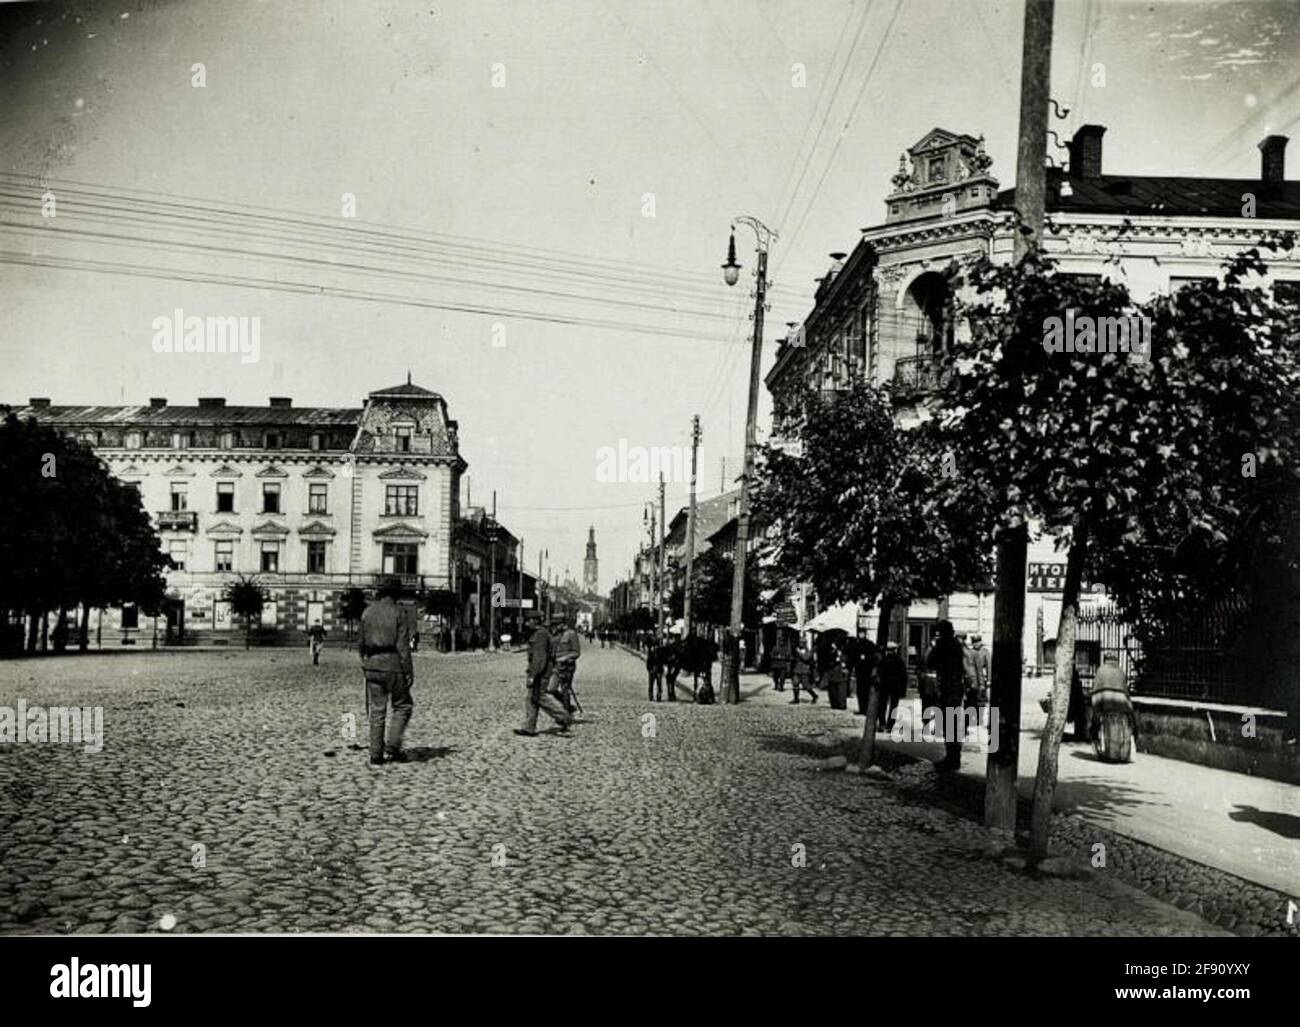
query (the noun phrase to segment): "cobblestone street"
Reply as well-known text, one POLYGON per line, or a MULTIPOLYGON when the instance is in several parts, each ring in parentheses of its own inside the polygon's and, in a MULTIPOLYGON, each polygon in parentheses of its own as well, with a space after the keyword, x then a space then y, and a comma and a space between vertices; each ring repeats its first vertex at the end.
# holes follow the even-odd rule
POLYGON ((413 762, 372 771, 366 763, 362 690, 356 653, 331 648, 314 669, 305 650, 275 649, 54 658, 0 663, 0 705, 103 705, 105 745, 98 755, 66 743, 0 746, 0 932, 242 932, 367 931, 637 934, 1144 935, 1219 933, 1211 925, 1099 875, 1077 880, 1029 876, 982 855, 988 840, 975 823, 907 798, 891 781, 816 772, 817 736, 834 715, 823 707, 647 705, 642 665, 629 653, 586 646, 577 680, 585 714, 569 735, 514 736, 522 711, 522 654, 417 655, 416 712, 406 742, 413 762), (356 719, 355 739, 343 737, 349 713, 356 719))

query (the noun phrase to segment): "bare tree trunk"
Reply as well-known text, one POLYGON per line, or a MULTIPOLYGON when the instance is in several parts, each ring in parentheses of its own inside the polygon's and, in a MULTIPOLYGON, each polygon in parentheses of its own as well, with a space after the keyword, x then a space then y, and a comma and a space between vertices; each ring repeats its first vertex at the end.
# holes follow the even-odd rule
POLYGON ((27 636, 25 648, 27 652, 32 653, 36 652, 37 646, 40 612, 35 610, 28 610, 28 619, 27 636))
POLYGON ((81 614, 78 632, 78 649, 82 652, 86 652, 88 648, 88 638, 90 607, 88 602, 84 602, 82 606, 81 614))
POLYGON ((40 638, 40 650, 43 654, 48 652, 49 646, 49 632, 48 611, 42 611, 41 617, 40 638))
POLYGON ((1069 552, 1062 601, 1062 607, 1056 643, 1052 707, 1040 744, 1038 767, 1035 782, 1031 823, 1031 853, 1037 858, 1044 858, 1048 853, 1054 793, 1057 781, 1060 743, 1068 713, 1074 663, 1080 592, 1088 542, 1088 529, 1085 521, 1080 517, 1075 524, 1069 552))
MULTIPOLYGON (((869 692, 858 762, 860 770, 864 771, 874 763, 877 720, 881 698, 880 689, 876 682, 868 683, 869 692)), ((888 629, 893 606, 893 602, 882 598, 877 627, 877 647, 882 655, 888 639, 888 629)))

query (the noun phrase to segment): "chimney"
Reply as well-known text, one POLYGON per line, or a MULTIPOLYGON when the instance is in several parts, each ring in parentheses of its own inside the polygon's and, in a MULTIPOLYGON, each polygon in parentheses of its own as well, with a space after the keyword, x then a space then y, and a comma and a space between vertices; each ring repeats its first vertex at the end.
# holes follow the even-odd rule
POLYGON ((1106 130, 1105 126, 1097 125, 1084 125, 1077 130, 1069 146, 1070 178, 1096 178, 1102 175, 1102 137, 1106 130))
POLYGON ((31 408, 44 409, 49 408, 51 400, 46 397, 33 397, 29 399, 29 405, 31 408))
POLYGON ((1288 142, 1288 137, 1279 135, 1269 135, 1258 144, 1261 154, 1261 180, 1265 182, 1281 182, 1285 180, 1285 149, 1288 142))
POLYGON ((166 398, 155 397, 150 399, 150 408, 163 408, 167 406, 167 402, 166 398))
POLYGON ((199 408, 205 408, 224 407, 226 402, 225 397, 199 397, 198 402, 199 408))
POLYGON ((289 397, 278 397, 272 396, 269 400, 270 407, 275 408, 290 408, 293 400, 289 397))

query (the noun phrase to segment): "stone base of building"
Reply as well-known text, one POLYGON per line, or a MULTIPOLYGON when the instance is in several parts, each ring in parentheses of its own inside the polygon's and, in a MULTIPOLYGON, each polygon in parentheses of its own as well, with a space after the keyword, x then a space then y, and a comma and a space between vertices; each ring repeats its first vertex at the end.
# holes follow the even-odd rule
POLYGON ((1287 715, 1272 709, 1134 696, 1133 701, 1138 724, 1137 751, 1300 785, 1300 745, 1286 743, 1287 715))

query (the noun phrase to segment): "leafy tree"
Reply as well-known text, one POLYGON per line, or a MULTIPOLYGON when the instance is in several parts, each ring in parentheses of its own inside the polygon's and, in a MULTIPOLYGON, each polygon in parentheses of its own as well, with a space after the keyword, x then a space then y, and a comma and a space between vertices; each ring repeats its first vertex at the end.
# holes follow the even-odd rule
POLYGON ((0 429, 0 478, 6 485, 0 493, 0 610, 26 612, 32 619, 28 647, 35 647, 37 625, 51 611, 60 611, 61 634, 67 636, 66 611, 79 606, 83 610, 77 634, 80 647, 85 648, 89 609, 126 602, 138 603, 145 613, 158 613, 166 587, 162 572, 171 565, 134 489, 118 481, 90 448, 33 419, 21 423, 11 412, 0 429))
POLYGON ((1033 253, 1016 266, 978 265, 971 273, 965 312, 973 329, 970 339, 957 345, 951 376, 936 397, 938 438, 966 472, 962 488, 975 488, 992 499, 1004 528, 1035 519, 1069 548, 1056 657, 1052 712, 1041 745, 1034 799, 1032 846, 1040 857, 1047 851, 1052 801, 1073 666, 1080 586, 1085 574, 1115 589, 1129 607, 1144 602, 1131 568, 1149 565, 1152 544, 1164 539, 1191 539, 1207 550, 1222 549, 1236 531, 1259 485, 1241 476, 1243 455, 1251 453, 1259 464, 1295 468, 1294 394, 1300 383, 1294 356, 1276 337, 1281 318, 1253 278, 1266 270, 1256 250, 1228 261, 1223 284, 1208 282, 1137 306, 1122 284, 1060 273, 1052 260, 1033 253), (1068 310, 1074 318, 1146 318, 1150 328, 1151 354, 1051 352, 1044 342, 1049 328, 1063 323, 1068 310))
POLYGON ((245 648, 249 648, 253 618, 259 618, 268 599, 268 595, 255 578, 248 578, 242 575, 237 580, 228 584, 224 590, 223 597, 230 605, 233 614, 243 618, 245 626, 245 648))
MULTIPOLYGON (((984 495, 965 477, 928 422, 908 429, 897 424, 890 391, 862 379, 835 393, 805 389, 781 430, 799 444, 793 453, 783 444, 769 444, 761 450, 754 497, 755 514, 768 526, 761 544, 774 573, 788 581, 810 582, 823 602, 855 601, 878 604, 877 643, 885 645, 892 608, 918 598, 940 596, 988 577, 989 551, 979 525, 992 522, 984 495)), ((875 708, 866 717, 860 762, 866 767, 874 759, 875 708)))

